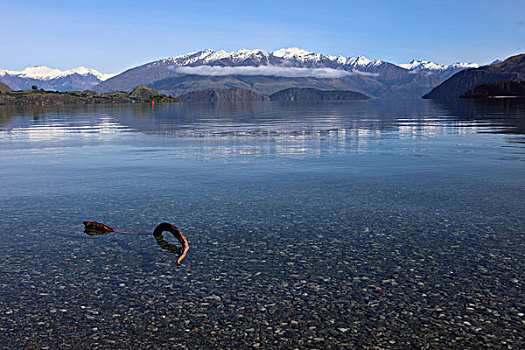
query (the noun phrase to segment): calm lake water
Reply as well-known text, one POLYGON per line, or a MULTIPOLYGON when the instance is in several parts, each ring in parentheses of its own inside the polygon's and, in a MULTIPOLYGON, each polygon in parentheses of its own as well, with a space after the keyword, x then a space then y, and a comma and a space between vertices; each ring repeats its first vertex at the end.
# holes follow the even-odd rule
POLYGON ((0 109, 0 348, 367 348, 523 348, 525 329, 524 269, 525 265, 525 103, 519 99, 488 102, 460 101, 448 105, 427 101, 371 101, 298 104, 267 102, 238 105, 130 105, 0 109), (190 241, 190 252, 178 269, 173 263, 176 255, 162 250, 150 233, 163 221, 177 225, 190 241), (94 237, 84 234, 82 220, 95 220, 135 234, 114 233, 94 237))

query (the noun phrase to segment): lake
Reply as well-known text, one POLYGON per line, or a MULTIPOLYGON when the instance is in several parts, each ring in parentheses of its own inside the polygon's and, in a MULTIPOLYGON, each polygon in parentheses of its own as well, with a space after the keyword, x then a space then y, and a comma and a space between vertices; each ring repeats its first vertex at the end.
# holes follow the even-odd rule
MULTIPOLYGON (((104 348, 365 348, 524 348, 525 325, 524 271, 525 263, 525 103, 521 100, 432 102, 423 100, 375 100, 302 104, 267 102, 232 105, 119 105, 0 109, 0 348, 104 348), (161 221, 177 225, 189 241, 190 249, 180 268, 174 264, 175 254, 165 251, 151 234, 161 221), (117 233, 95 236, 85 235, 82 220, 94 220, 134 234, 117 233)), ((177 242, 165 232, 166 243, 177 242)))

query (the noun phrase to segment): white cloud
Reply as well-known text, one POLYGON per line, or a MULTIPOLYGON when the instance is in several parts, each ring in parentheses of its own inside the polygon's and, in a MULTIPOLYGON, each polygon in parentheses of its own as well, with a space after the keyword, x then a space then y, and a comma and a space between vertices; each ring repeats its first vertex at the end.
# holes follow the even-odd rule
POLYGON ((376 77, 380 75, 379 73, 373 73, 360 71, 356 69, 354 69, 351 71, 355 74, 366 76, 371 76, 376 77))
POLYGON ((359 70, 348 71, 330 68, 308 68, 284 67, 268 65, 256 66, 243 66, 233 67, 211 66, 204 65, 200 66, 190 66, 176 67, 174 68, 177 73, 210 76, 246 75, 252 76, 256 75, 269 76, 292 77, 312 77, 324 79, 339 78, 358 74, 359 75, 376 76, 380 74, 369 73, 358 71, 359 70))

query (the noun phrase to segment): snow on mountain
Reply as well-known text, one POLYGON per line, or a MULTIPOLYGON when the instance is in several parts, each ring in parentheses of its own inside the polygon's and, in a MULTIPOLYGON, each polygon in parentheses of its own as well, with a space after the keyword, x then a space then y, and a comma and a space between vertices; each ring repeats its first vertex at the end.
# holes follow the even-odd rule
MULTIPOLYGON (((232 67, 239 66, 278 65, 276 66, 303 68, 327 68, 349 70, 367 68, 372 71, 377 71, 378 67, 383 67, 391 64, 381 60, 372 60, 363 56, 349 57, 329 55, 311 52, 302 48, 294 47, 288 47, 276 50, 271 53, 258 49, 251 50, 243 49, 232 52, 228 52, 224 50, 216 51, 209 49, 173 57, 151 63, 150 65, 159 65, 167 64, 175 67, 208 65, 211 66, 228 66, 232 67)), ((413 60, 407 64, 400 64, 396 66, 409 70, 413 73, 421 72, 434 72, 439 73, 447 71, 455 71, 467 68, 475 68, 480 66, 475 63, 456 63, 449 65, 441 65, 434 62, 421 59, 423 60, 413 60)))
POLYGON ((0 70, 0 81, 15 90, 25 90, 30 89, 33 85, 45 90, 66 91, 71 91, 88 90, 100 83, 116 75, 117 74, 105 74, 92 69, 81 66, 70 70, 62 70, 45 66, 28 67, 21 71, 4 70, 0 70))
POLYGON ((384 63, 383 61, 379 60, 371 60, 363 56, 356 56, 358 57, 354 57, 348 58, 346 64, 351 66, 358 67, 374 66, 378 66, 384 63))
POLYGON ((87 75, 91 74, 98 78, 100 81, 104 81, 118 74, 116 73, 111 74, 103 73, 102 73, 94 69, 88 68, 81 66, 78 67, 74 69, 63 71, 60 76, 67 76, 72 74, 87 75))
POLYGON ((28 67, 21 71, 0 70, 0 76, 10 75, 15 76, 22 78, 27 78, 41 80, 50 80, 63 77, 66 77, 70 75, 77 74, 84 76, 89 75, 95 76, 98 80, 103 81, 108 79, 117 74, 105 74, 92 69, 81 66, 70 70, 63 71, 59 69, 55 68, 51 68, 46 66, 34 66, 32 67, 28 67))
POLYGON ((271 53, 258 49, 250 50, 246 49, 242 49, 232 52, 228 52, 224 50, 216 51, 209 49, 177 56, 153 62, 146 65, 151 67, 158 66, 172 66, 176 71, 178 67, 213 66, 232 67, 252 66, 272 66, 317 69, 318 68, 326 68, 348 71, 355 70, 358 74, 361 69, 366 67, 373 70, 385 63, 380 60, 371 60, 363 56, 353 57, 336 56, 314 53, 297 47, 281 48, 271 53))
POLYGON ((296 47, 290 47, 288 48, 282 48, 271 53, 272 56, 281 60, 284 66, 302 67, 313 68, 321 68, 342 69, 348 59, 342 56, 335 56, 315 53, 296 47))
POLYGON ((458 62, 454 63, 447 67, 457 69, 478 68, 481 66, 479 64, 475 63, 465 63, 458 62))
POLYGON ((410 70, 446 70, 448 66, 440 65, 438 64, 430 61, 424 60, 412 60, 410 63, 406 64, 399 64, 400 67, 410 70))
POLYGON ((312 53, 306 50, 298 48, 299 47, 292 47, 290 48, 284 48, 277 50, 272 53, 274 56, 279 57, 286 59, 302 57, 312 55, 312 53))
POLYGON ((434 62, 422 59, 420 60, 413 60, 407 64, 399 64, 399 66, 408 70, 416 72, 423 71, 432 71, 439 72, 449 70, 457 70, 469 68, 477 68, 480 66, 475 63, 463 63, 459 62, 448 65, 441 65, 434 62))
POLYGON ((309 51, 295 47, 285 48, 274 51, 271 55, 288 60, 295 60, 305 62, 313 62, 332 61, 335 63, 346 66, 354 67, 377 66, 381 65, 384 62, 380 60, 371 60, 363 56, 350 57, 327 55, 309 52, 309 51))
POLYGON ((248 60, 253 60, 253 63, 266 63, 270 55, 270 54, 262 50, 257 49, 253 50, 241 49, 235 52, 228 52, 224 50, 215 51, 210 49, 177 56, 152 63, 153 65, 158 64, 169 64, 180 67, 185 66, 208 65, 237 65, 248 60), (224 64, 220 63, 225 61, 229 61, 224 64))
POLYGON ((27 67, 22 71, 18 71, 0 70, 0 75, 4 76, 4 75, 8 74, 13 76, 17 76, 26 78, 41 79, 47 79, 50 77, 55 76, 61 72, 60 70, 43 66, 35 66, 33 67, 27 67))

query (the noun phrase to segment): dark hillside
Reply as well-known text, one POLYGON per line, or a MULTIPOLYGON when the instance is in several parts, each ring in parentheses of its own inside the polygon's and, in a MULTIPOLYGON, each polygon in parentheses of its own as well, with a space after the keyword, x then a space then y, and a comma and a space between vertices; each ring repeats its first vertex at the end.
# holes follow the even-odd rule
POLYGON ((511 81, 525 81, 525 54, 520 55, 513 56, 502 62, 495 64, 473 69, 467 69, 457 73, 436 87, 429 93, 423 96, 423 98, 430 99, 446 99, 457 98, 464 94, 469 90, 474 90, 476 86, 483 84, 511 81))

